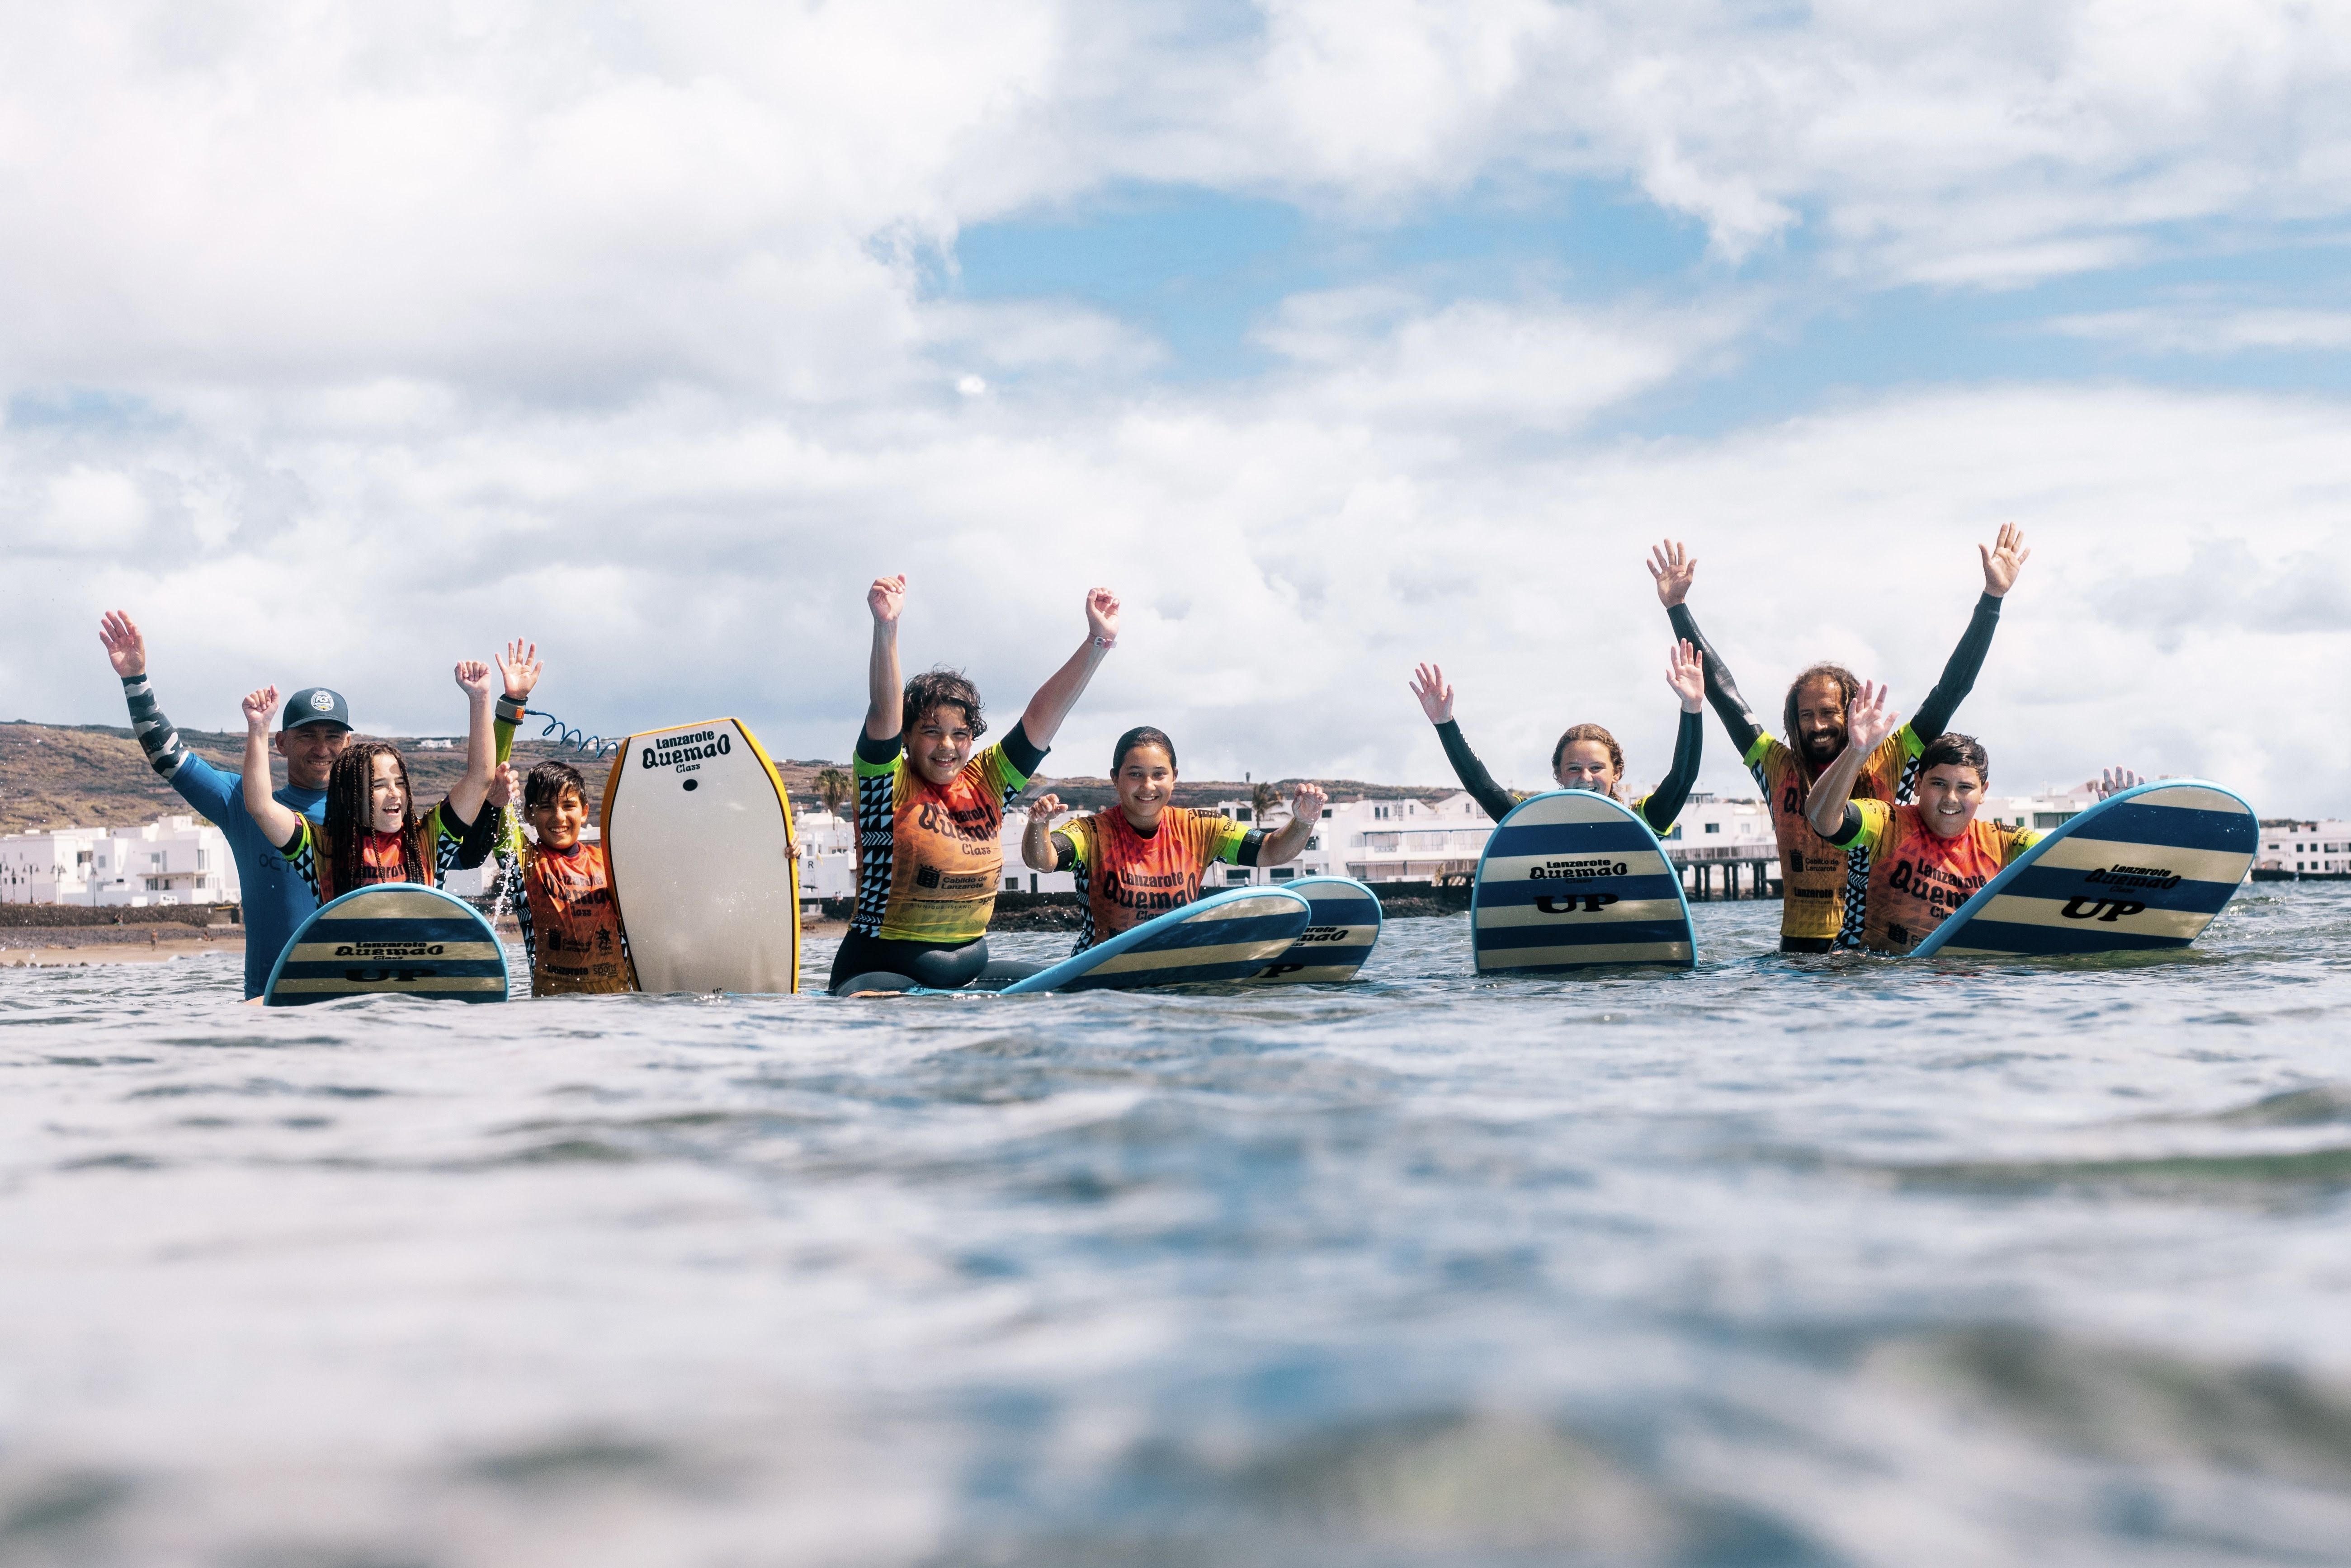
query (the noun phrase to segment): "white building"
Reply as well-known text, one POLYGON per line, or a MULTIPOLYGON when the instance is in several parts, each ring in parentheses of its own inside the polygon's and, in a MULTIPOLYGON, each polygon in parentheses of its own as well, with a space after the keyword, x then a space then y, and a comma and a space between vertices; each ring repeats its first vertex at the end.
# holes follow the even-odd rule
POLYGON ((102 907, 233 903, 241 897, 237 872, 225 835, 215 827, 180 814, 132 828, 68 828, 0 837, 0 903, 67 904, 102 907))
POLYGON ((2290 873, 2326 875, 2351 874, 2351 822, 2341 821, 2310 821, 2264 823, 2255 862, 2258 870, 2290 873))

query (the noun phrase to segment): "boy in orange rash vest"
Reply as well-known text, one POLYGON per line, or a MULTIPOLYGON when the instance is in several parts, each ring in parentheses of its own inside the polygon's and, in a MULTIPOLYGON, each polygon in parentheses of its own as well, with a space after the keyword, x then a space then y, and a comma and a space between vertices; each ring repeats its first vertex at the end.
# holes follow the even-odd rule
POLYGON ((636 988, 602 845, 583 841, 589 816, 585 781, 574 768, 550 759, 520 779, 511 766, 502 767, 489 800, 501 808, 517 800, 536 841, 525 841, 518 822, 511 821, 498 851, 506 904, 514 910, 523 936, 535 996, 623 993, 636 988))
POLYGON ((1849 747, 1813 786, 1807 815, 1813 831, 1838 849, 1863 848, 1872 852, 1861 945, 1880 953, 1906 954, 2042 836, 2038 831, 1975 821, 1988 780, 1988 754, 1973 737, 1947 732, 1927 744, 1920 755, 1914 805, 1851 799, 1853 787, 1872 749, 1896 730, 1900 716, 1889 711, 1886 690, 1865 682, 1847 713, 1849 747))
POLYGON ((1304 781, 1293 793, 1291 821, 1276 832, 1244 828, 1235 821, 1169 805, 1177 777, 1173 740, 1154 727, 1141 726, 1125 733, 1114 747, 1113 775, 1118 806, 1051 828, 1061 803, 1050 793, 1032 805, 1022 841, 1023 861, 1034 871, 1071 871, 1085 899, 1085 922, 1072 954, 1199 898, 1206 869, 1219 861, 1244 865, 1280 864, 1300 853, 1319 821, 1327 797, 1318 785, 1304 781))

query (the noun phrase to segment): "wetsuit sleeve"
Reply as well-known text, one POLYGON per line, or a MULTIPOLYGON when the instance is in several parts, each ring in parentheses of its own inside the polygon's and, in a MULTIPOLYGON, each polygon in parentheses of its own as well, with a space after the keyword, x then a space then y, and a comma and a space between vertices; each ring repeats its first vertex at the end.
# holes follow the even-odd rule
POLYGON ((1893 809, 1884 801, 1865 799, 1848 800, 1841 825, 1836 832, 1828 836, 1827 841, 1838 849, 1858 848, 1874 850, 1882 842, 1893 809))
POLYGON ((486 805, 472 822, 459 833, 454 866, 457 869, 473 869, 480 866, 487 860, 505 836, 509 813, 507 808, 486 805))
POLYGON ((1054 830, 1050 834, 1050 841, 1055 852, 1054 873, 1068 871, 1081 859, 1076 841, 1071 834, 1060 830, 1054 830))
POLYGON ((1232 862, 1246 866, 1257 866, 1259 862, 1263 842, 1268 836, 1262 830, 1250 830, 1244 832, 1234 844, 1229 858, 1232 862))
POLYGON ((1686 603, 1669 608, 1669 619, 1678 639, 1689 641, 1701 655, 1708 700, 1720 719, 1743 763, 1751 765, 1754 747, 1768 733, 1749 707, 1728 670, 1700 632, 1686 603))
POLYGON ((1025 721, 1018 721, 998 746, 1009 768, 1019 775, 1023 789, 1050 748, 1039 747, 1029 739, 1025 729, 1025 721))
POLYGON ((1987 592, 1980 596, 1965 632, 1948 662, 1939 680, 1919 706, 1909 726, 1920 742, 1932 741, 1945 732, 1958 706, 1969 694, 1979 673, 1999 623, 2001 600, 1987 592))
POLYGON ((1662 834, 1670 828, 1696 782, 1701 758, 1703 733, 1702 714, 1684 712, 1680 716, 1672 767, 1665 779, 1639 803, 1639 811, 1654 831, 1662 834))
POLYGON ((150 766, 209 821, 222 822, 230 810, 241 808, 241 779, 211 765, 185 747, 172 722, 160 709, 147 674, 122 679, 132 730, 150 766))
POLYGON ((284 843, 276 847, 309 887, 315 898, 319 890, 318 857, 319 851, 319 841, 317 827, 308 816, 298 814, 296 832, 284 843))
POLYGON ((1221 816, 1199 814, 1191 817, 1191 821, 1207 830, 1201 841, 1200 869, 1217 862, 1249 865, 1257 864, 1256 851, 1264 837, 1262 831, 1245 828, 1238 821, 1221 816))
POLYGON ((882 739, 876 739, 867 735, 861 727, 854 747, 854 764, 863 764, 865 771, 887 770, 895 761, 903 748, 903 736, 893 736, 882 739))
POLYGON ((1438 737, 1461 784, 1493 821, 1499 822, 1518 803, 1517 798, 1496 783, 1468 744, 1457 721, 1448 720, 1436 727, 1438 737))

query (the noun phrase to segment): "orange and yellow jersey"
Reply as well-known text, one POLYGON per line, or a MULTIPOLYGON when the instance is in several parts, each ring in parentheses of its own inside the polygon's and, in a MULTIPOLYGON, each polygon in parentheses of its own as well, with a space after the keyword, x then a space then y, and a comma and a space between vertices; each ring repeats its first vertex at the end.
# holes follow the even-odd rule
POLYGON ((1225 817, 1173 807, 1165 808, 1155 831, 1147 836, 1136 831, 1118 807, 1071 821, 1054 830, 1058 862, 1071 870, 1085 903, 1085 922, 1074 949, 1075 953, 1199 897, 1204 873, 1215 862, 1253 863, 1262 836, 1225 817))
POLYGON ((1871 863, 1861 945, 1877 952, 1907 953, 2043 835, 2033 831, 1977 820, 1957 837, 1943 839, 1928 829, 1917 805, 1863 800, 1853 801, 1838 842, 1868 852, 1871 863))
POLYGON ((1003 740, 979 752, 944 788, 928 783, 904 755, 899 737, 878 742, 861 734, 852 767, 858 799, 859 897, 850 928, 881 939, 960 945, 985 936, 1000 881, 1003 862, 1000 835, 1006 805, 1024 789, 1042 756, 1018 723, 1003 740))
MULTIPOLYGON (((1872 856, 1866 847, 1842 848, 1815 833, 1805 817, 1812 779, 1794 750, 1769 734, 1757 737, 1744 758, 1770 810, 1781 858, 1783 889, 1782 938, 1849 946, 1859 938, 1864 921, 1872 856)), ((1853 787, 1853 799, 1890 802, 1905 797, 1924 744, 1907 725, 1880 743, 1863 767, 1853 787)))
POLYGON ((601 844, 581 842, 567 853, 534 845, 525 847, 519 859, 521 896, 513 901, 531 965, 533 996, 618 993, 634 989, 629 961, 601 844))
MULTIPOLYGON (((356 889, 334 885, 332 838, 329 828, 301 816, 295 835, 278 850, 314 891, 321 905, 356 889)), ((415 826, 423 868, 433 885, 440 885, 449 870, 460 864, 465 834, 450 824, 445 801, 433 808, 415 826)), ((401 834, 369 831, 361 846, 361 886, 408 880, 401 834)))

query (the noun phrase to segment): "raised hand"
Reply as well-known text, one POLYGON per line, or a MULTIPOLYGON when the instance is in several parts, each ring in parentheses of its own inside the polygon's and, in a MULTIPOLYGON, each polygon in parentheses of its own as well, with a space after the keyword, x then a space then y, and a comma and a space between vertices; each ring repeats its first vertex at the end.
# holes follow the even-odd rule
POLYGON ((894 623, 900 618, 906 587, 906 578, 902 574, 893 577, 877 578, 868 591, 867 602, 873 620, 880 624, 894 623))
POLYGON ((526 644, 524 638, 511 640, 504 653, 496 656, 497 666, 503 677, 506 695, 517 701, 527 699, 541 676, 543 666, 536 653, 535 643, 526 644))
POLYGON ((2102 800, 2144 782, 2134 771, 2126 768, 2115 768, 2103 770, 2100 778, 2090 781, 2089 790, 2102 800))
POLYGON ((1318 785, 1311 781, 1299 783, 1291 797, 1291 810, 1293 820, 1300 821, 1318 821, 1328 800, 1327 793, 1318 785))
POLYGON ((1702 657, 1689 641, 1679 641, 1669 655, 1667 677, 1669 686, 1679 695, 1684 712, 1699 713, 1704 692, 1704 672, 1702 657))
POLYGON ((1846 716, 1848 747, 1864 757, 1897 728, 1902 719, 1890 706, 1890 688, 1865 681, 1848 706, 1846 716))
POLYGON ((455 680, 470 698, 487 698, 491 666, 479 661, 467 660, 459 662, 455 668, 455 680))
POLYGON ((486 799, 489 805, 501 808, 515 804, 522 796, 521 778, 512 764, 499 764, 494 771, 492 783, 486 799))
POLYGON ((1668 609, 1683 602, 1693 582, 1697 560, 1687 553, 1680 541, 1667 540, 1653 549, 1648 567, 1661 601, 1668 609))
POLYGON ((128 679, 145 674, 146 657, 142 634, 125 612, 109 611, 101 619, 100 637, 118 676, 128 679))
POLYGON ((1032 802, 1029 808, 1029 821, 1033 824, 1040 822, 1049 825, 1065 809, 1055 794, 1049 792, 1032 802))
POLYGON ((1113 592, 1106 588, 1097 587, 1089 591, 1086 601, 1086 612, 1091 633, 1095 641, 1105 647, 1114 645, 1119 631, 1120 602, 1113 592))
POLYGON ((1445 682, 1440 667, 1424 663, 1418 666, 1410 687, 1432 725, 1441 725, 1452 720, 1455 691, 1445 682))
POLYGON ((1986 592, 1994 597, 2003 597, 2013 585, 2031 551, 2025 547, 2021 528, 2012 523, 2001 525, 1996 544, 1990 547, 1980 545, 1986 592))
POLYGON ((253 691, 243 699, 242 706, 248 727, 249 733, 264 732, 278 706, 279 695, 274 685, 253 691))

